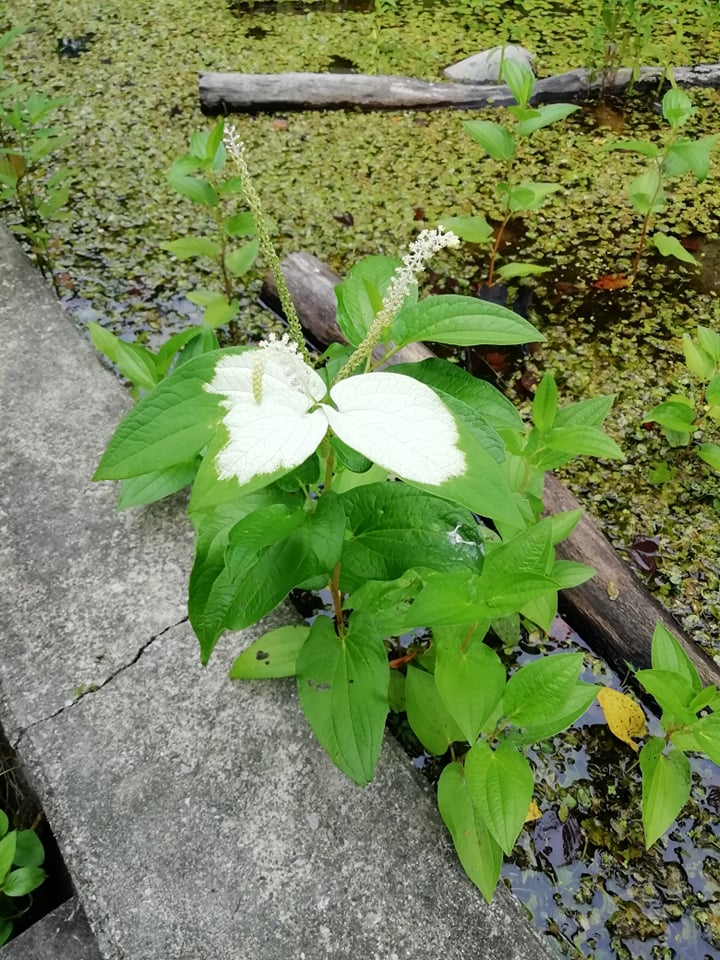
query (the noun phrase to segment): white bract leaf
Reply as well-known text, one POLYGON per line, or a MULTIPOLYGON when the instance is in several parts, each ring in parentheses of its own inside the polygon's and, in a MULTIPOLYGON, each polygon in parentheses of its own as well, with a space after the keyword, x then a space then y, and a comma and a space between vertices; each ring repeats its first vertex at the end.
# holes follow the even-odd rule
POLYGON ((209 392, 223 395, 227 414, 222 418, 230 439, 217 456, 216 466, 220 480, 234 477, 242 485, 259 475, 291 470, 303 463, 319 446, 330 427, 341 440, 382 467, 410 481, 439 485, 466 472, 466 457, 458 445, 459 433, 453 416, 431 388, 409 377, 384 373, 362 374, 337 383, 329 393, 335 407, 319 402, 327 397, 323 379, 301 359, 293 345, 285 338, 262 343, 259 349, 224 357, 217 363, 213 380, 205 387, 209 392))
POLYGON ((324 408, 331 428, 344 442, 381 466, 407 480, 437 485, 466 472, 465 456, 457 445, 459 437, 455 419, 431 388, 409 377, 380 372, 356 376, 340 382, 331 388, 330 395, 338 410, 324 408))

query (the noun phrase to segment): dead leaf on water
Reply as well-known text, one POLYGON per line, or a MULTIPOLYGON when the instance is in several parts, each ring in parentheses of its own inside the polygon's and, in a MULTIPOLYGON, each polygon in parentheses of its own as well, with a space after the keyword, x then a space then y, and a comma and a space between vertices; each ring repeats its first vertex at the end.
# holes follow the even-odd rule
POLYGON ((622 692, 603 687, 597 695, 597 699, 603 711, 609 729, 616 737, 630 746, 634 751, 638 753, 639 747, 633 738, 645 736, 647 731, 645 715, 641 707, 633 700, 622 692))
POLYGON ((542 816, 542 812, 539 807, 534 798, 530 803, 527 815, 524 822, 527 823, 532 822, 541 818, 542 816))

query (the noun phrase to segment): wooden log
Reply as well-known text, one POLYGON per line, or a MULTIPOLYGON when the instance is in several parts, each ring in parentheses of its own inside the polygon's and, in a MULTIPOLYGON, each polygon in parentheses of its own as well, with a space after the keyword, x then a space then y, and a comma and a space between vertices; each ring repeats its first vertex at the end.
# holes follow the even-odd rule
MULTIPOLYGON (((410 109, 429 110, 449 108, 476 109, 492 106, 508 106, 515 102, 507 86, 425 81, 399 76, 380 76, 355 74, 307 73, 256 74, 199 72, 199 95, 201 108, 205 114, 236 112, 264 112, 323 109, 356 109, 370 111, 410 109)), ((595 73, 582 69, 538 80, 532 100, 533 104, 593 99, 601 95, 615 95, 625 92, 632 82, 632 70, 622 67, 603 79, 595 73)), ((677 83, 682 86, 720 87, 720 64, 706 64, 693 67, 676 68, 673 72, 677 83)), ((642 68, 633 88, 640 90, 653 90, 663 79, 666 73, 658 68, 642 68)))
MULTIPOLYGON (((597 575, 584 585, 560 592, 560 610, 568 624, 575 630, 622 675, 629 664, 638 669, 650 667, 651 638, 656 622, 661 621, 679 641, 696 667, 705 685, 713 683, 720 687, 720 668, 695 645, 664 607, 656 600, 628 565, 617 553, 594 520, 586 512, 573 533, 556 548, 558 558, 587 563, 595 567, 597 575)), ((334 287, 342 279, 315 257, 304 253, 295 253, 283 259, 282 268, 301 323, 313 340, 323 345, 344 340, 335 319, 334 287)), ((577 509, 581 504, 553 475, 547 474, 543 502, 550 513, 577 509)), ((390 362, 409 362, 425 359, 434 355, 424 344, 414 344, 397 353, 390 362)), ((278 313, 282 313, 275 283, 271 274, 265 278, 262 300, 278 313)))

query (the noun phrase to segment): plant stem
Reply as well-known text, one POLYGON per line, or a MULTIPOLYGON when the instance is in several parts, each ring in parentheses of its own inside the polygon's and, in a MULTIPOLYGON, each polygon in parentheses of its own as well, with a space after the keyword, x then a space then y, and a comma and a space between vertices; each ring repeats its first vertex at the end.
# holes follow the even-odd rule
POLYGON ((339 588, 339 582, 341 567, 340 561, 334 566, 332 580, 329 586, 333 601, 334 614, 336 625, 336 630, 339 637, 343 639, 345 635, 345 627, 342 606, 342 594, 339 588))
POLYGON ((491 252, 488 269, 487 286, 493 286, 495 261, 504 233, 504 231, 511 217, 511 211, 508 210, 498 229, 493 247, 491 252))

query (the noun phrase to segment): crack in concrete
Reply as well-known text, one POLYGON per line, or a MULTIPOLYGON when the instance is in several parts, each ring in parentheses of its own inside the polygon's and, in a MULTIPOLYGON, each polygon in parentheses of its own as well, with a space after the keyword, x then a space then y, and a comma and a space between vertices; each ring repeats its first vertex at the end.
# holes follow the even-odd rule
POLYGON ((12 749, 16 751, 21 741, 26 734, 38 726, 54 719, 69 710, 86 697, 98 692, 108 685, 122 673, 137 663, 153 643, 171 630, 187 622, 189 617, 185 616, 180 620, 164 628, 141 645, 135 655, 128 661, 120 666, 99 684, 89 686, 70 702, 66 703, 51 714, 34 721, 20 731, 12 745, 12 749))

